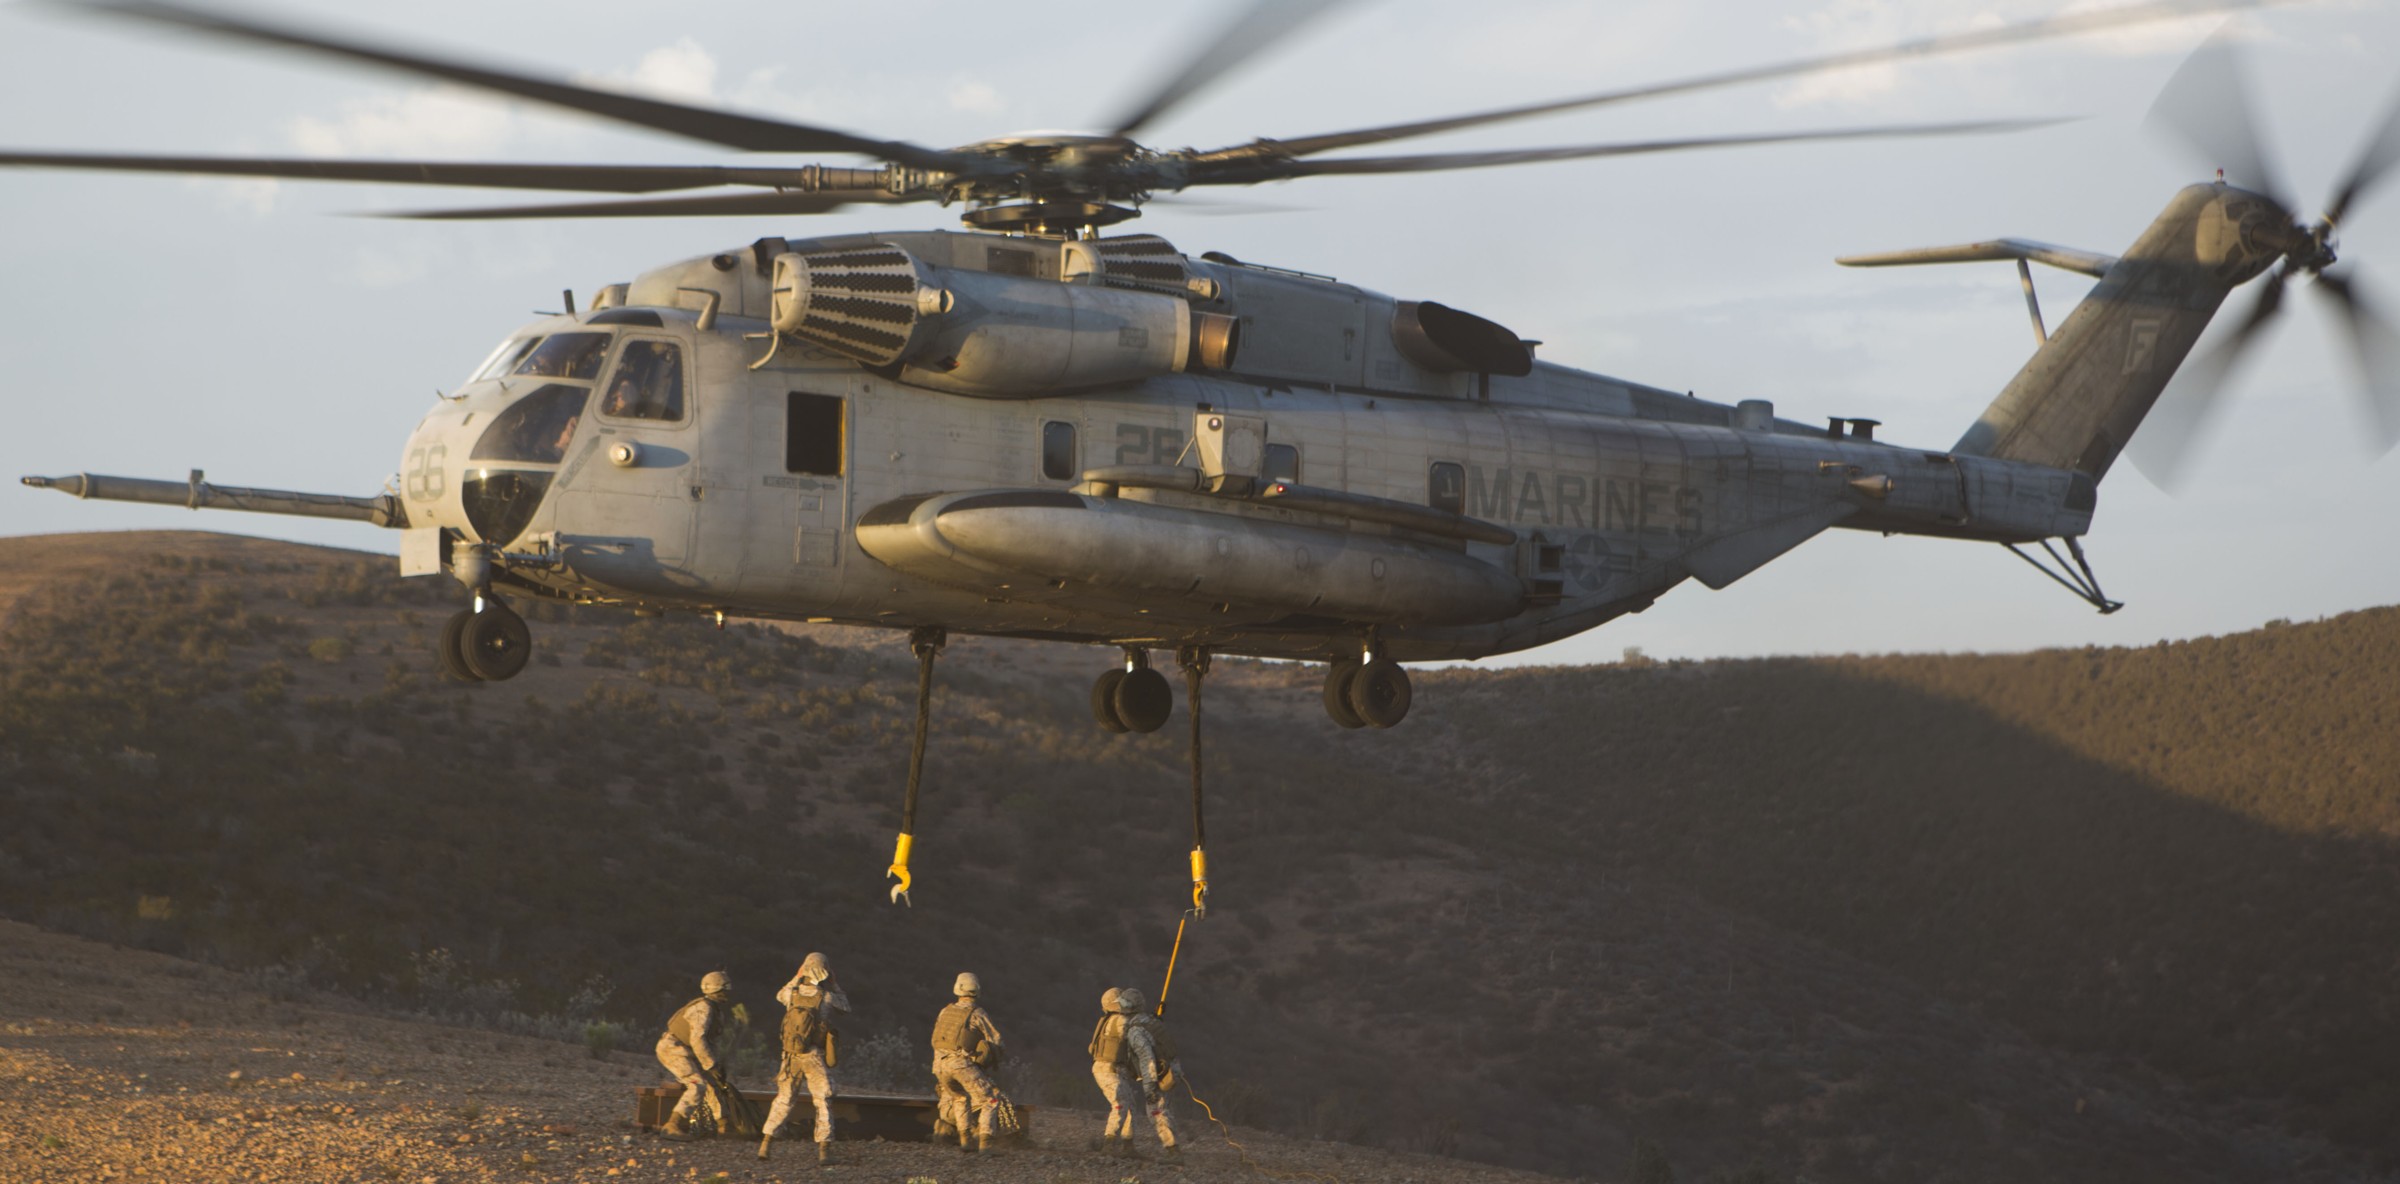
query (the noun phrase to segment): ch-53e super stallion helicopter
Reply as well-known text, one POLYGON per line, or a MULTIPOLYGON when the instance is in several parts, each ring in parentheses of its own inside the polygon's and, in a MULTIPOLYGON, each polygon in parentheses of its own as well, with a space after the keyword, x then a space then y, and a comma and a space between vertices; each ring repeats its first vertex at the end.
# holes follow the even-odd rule
POLYGON ((2179 74, 2161 108, 2241 180, 2185 188, 2121 257, 2012 240, 1845 260, 1866 265, 2014 258, 2090 274, 2095 286, 2043 345, 1954 447, 1930 451, 1875 439, 1873 419, 1793 423, 1759 399, 1732 406, 1537 361, 1532 340, 1471 313, 1134 235, 1103 235, 1161 192, 1328 174, 1417 172, 1730 145, 2018 128, 2024 123, 1902 127, 1412 156, 1326 157, 1322 153, 1625 100, 2050 37, 2247 5, 2179 2, 2113 9, 1504 110, 1204 150, 1153 151, 1132 135, 1248 54, 1328 5, 1259 3, 1100 135, 1019 135, 942 150, 566 84, 226 14, 130 0, 83 7, 219 36, 347 58, 748 150, 853 152, 880 166, 631 166, 0 154, 11 165, 644 194, 737 185, 730 193, 419 213, 432 218, 810 214, 857 204, 962 203, 969 228, 758 240, 655 269, 515 332, 409 436, 395 489, 364 498, 77 474, 24 480, 81 496, 353 519, 401 530, 404 573, 454 575, 474 598, 443 630, 440 660, 459 679, 506 680, 524 667, 533 641, 506 596, 910 629, 920 664, 918 727, 895 873, 904 892, 934 659, 947 630, 1115 646, 1124 654, 1093 685, 1093 715, 1111 731, 1156 731, 1171 715, 1173 692, 1148 655, 1173 652, 1192 696, 1196 904, 1205 885, 1197 786, 1200 683, 1212 652, 1327 662, 1324 708, 1341 727, 1392 727, 1411 706, 1404 661, 1473 658, 1542 645, 1642 609, 1686 579, 1720 589, 1831 527, 2044 547, 2051 577, 2111 612, 2077 541, 2094 519, 2097 486, 2229 292, 2263 274, 2270 278, 2239 332, 2194 371, 2211 390, 2299 274, 2336 300, 2369 369, 2396 338, 2333 264, 2332 230, 2351 202, 2400 160, 2400 110, 2387 117, 2321 221, 2302 224, 2263 172, 2229 65, 2206 52, 2179 74))

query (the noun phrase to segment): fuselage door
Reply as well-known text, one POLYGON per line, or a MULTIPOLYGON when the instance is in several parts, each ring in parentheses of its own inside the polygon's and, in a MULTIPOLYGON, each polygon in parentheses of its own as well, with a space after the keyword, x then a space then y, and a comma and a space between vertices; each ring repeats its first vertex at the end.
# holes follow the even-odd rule
POLYGON ((697 445, 694 359, 682 343, 664 335, 628 335, 621 341, 595 401, 589 442, 576 449, 561 478, 570 495, 560 501, 558 524, 563 543, 593 551, 594 574, 608 580, 604 568, 628 576, 645 569, 679 569, 687 563, 694 516, 699 496, 693 453, 697 445))

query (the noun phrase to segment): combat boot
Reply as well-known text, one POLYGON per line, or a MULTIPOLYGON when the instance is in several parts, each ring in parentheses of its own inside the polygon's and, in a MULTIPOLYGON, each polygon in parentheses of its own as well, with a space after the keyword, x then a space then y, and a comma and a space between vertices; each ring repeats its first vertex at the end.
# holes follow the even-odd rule
POLYGON ((1180 1161, 1182 1157, 1182 1150, 1178 1144, 1166 1144, 1161 1151, 1162 1159, 1172 1162, 1180 1161))
POLYGON ((771 1134, 766 1134, 761 1137, 756 1154, 758 1159, 763 1161, 771 1159, 771 1146, 774 1140, 775 1136, 771 1134))
POLYGON ((992 1148, 994 1136, 988 1132, 979 1132, 976 1138, 976 1150, 981 1151, 988 1151, 992 1148))
POLYGON ((822 1166, 828 1166, 835 1163, 831 1152, 831 1145, 829 1141, 821 1141, 816 1144, 818 1162, 822 1166))

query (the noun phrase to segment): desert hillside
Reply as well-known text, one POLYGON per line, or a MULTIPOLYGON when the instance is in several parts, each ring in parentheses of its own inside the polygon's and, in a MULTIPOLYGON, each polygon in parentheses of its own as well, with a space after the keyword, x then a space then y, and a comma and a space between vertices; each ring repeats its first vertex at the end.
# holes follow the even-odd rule
MULTIPOLYGON (((1213 909, 1188 935, 1172 1008, 1195 1085, 1238 1123, 1605 1180, 1665 1166, 1687 1180, 2337 1180, 2393 1170, 2400 932, 2400 610, 2147 649, 1419 673, 1416 713, 1393 732, 1340 732, 1316 707, 1318 669, 1224 661, 1209 684, 1213 909)), ((1181 719, 1149 738, 1104 734, 1083 705, 1099 651, 962 638, 942 660, 912 910, 886 903, 882 876, 898 811, 915 672, 898 637, 549 609, 531 613, 540 657, 509 684, 444 683, 429 653, 456 586, 394 579, 389 560, 225 536, 174 533, 1 540, 0 737, 0 908, 12 918, 487 1029, 647 1039, 703 969, 730 968, 755 1013, 802 952, 824 949, 887 1048, 916 1047, 956 970, 976 969, 1012 1041, 1018 1092, 1050 1105, 1088 1105, 1081 1047, 1102 986, 1158 983, 1184 894, 1189 818, 1181 719)))

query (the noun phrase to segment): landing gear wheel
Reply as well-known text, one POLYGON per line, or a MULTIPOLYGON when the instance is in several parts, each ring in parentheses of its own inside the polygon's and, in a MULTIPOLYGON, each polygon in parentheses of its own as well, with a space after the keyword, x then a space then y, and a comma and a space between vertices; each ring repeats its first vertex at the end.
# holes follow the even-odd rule
POLYGON ((1349 681, 1348 700, 1350 707, 1365 723, 1378 728, 1390 728, 1401 722, 1409 710, 1412 694, 1407 674, 1400 666, 1387 658, 1378 657, 1362 665, 1349 681))
POLYGON ((1349 700, 1350 687, 1362 664, 1357 658, 1337 660, 1329 665, 1323 693, 1323 706, 1332 720, 1345 730, 1366 727, 1366 722, 1351 706, 1349 700))
POLYGON ((1142 733, 1155 732, 1166 723, 1172 712, 1173 693, 1165 677, 1147 666, 1127 671, 1114 689, 1112 706, 1119 720, 1131 731, 1142 733))
POLYGON ((1091 695, 1091 707, 1094 718, 1103 728, 1112 733, 1122 734, 1131 730, 1117 714, 1114 699, 1119 684, 1124 680, 1126 673, 1123 669, 1111 669, 1102 673, 1094 684, 1091 695))
POLYGON ((475 614, 470 609, 462 609, 447 620, 441 629, 436 647, 436 655, 441 668, 447 676, 456 681, 472 683, 484 681, 467 665, 463 652, 463 635, 475 614))
POLYGON ((460 636, 459 653, 467 669, 485 681, 504 681, 520 673, 531 656, 532 642, 529 629, 520 617, 497 600, 486 599, 482 612, 469 614, 460 636))

